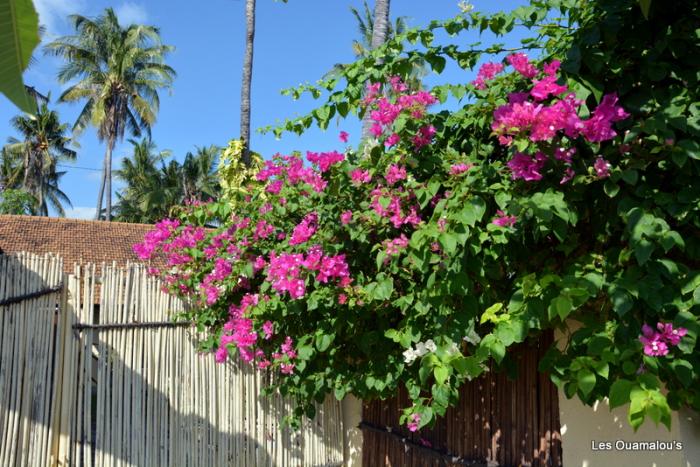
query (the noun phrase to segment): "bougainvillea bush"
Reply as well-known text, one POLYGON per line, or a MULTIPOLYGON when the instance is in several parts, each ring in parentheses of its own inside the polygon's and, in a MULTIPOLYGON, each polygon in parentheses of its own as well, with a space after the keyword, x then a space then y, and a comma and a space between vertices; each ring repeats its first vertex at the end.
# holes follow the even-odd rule
POLYGON ((170 292, 188 298, 195 306, 186 316, 211 336, 201 344, 221 362, 235 358, 277 375, 273 387, 300 400, 300 413, 313 414, 313 404, 331 393, 340 399, 350 392, 361 398, 390 397, 403 385, 413 402, 402 418, 411 431, 430 423, 458 399, 458 386, 480 375, 493 360, 501 370, 518 374, 509 347, 552 329, 561 329, 564 340, 551 348, 540 364, 567 397, 577 396, 587 404, 608 396, 612 408, 629 403, 629 421, 636 429, 646 417, 670 425, 670 411, 685 406, 699 408, 697 335, 700 311, 699 230, 700 105, 698 97, 699 15, 697 2, 575 1, 546 1, 490 17, 474 12, 398 36, 370 56, 343 68, 342 77, 288 91, 328 97, 319 108, 274 130, 302 132, 314 123, 325 128, 334 116, 367 115, 370 136, 357 150, 346 146, 348 134, 341 131, 338 151, 275 155, 227 201, 192 207, 178 218, 163 220, 136 249, 143 259, 165 253, 170 266, 158 274, 170 292), (402 81, 418 57, 440 74, 449 60, 461 68, 479 70, 475 80, 413 90, 402 81), (525 27, 535 33, 514 51, 500 46, 436 44, 434 37, 474 29, 500 35, 525 27))

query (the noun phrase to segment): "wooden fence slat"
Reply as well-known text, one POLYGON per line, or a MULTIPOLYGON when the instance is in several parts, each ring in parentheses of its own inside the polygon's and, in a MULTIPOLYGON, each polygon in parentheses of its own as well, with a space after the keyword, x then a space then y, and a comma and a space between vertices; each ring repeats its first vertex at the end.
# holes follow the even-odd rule
POLYGON ((537 372, 537 364, 551 342, 552 336, 547 334, 532 346, 520 345, 512 352, 517 360, 520 376, 517 380, 509 380, 505 373, 497 373, 492 363, 488 372, 460 388, 460 400, 457 408, 448 410, 446 417, 438 420, 435 427, 412 435, 404 426, 399 426, 398 419, 401 410, 410 404, 406 391, 400 391, 396 397, 383 401, 374 401, 363 404, 363 420, 370 425, 383 428, 390 427, 398 436, 388 435, 384 429, 376 432, 369 429, 363 430, 363 465, 373 467, 382 465, 427 467, 441 465, 481 465, 518 466, 522 465, 541 466, 560 466, 562 461, 557 390, 547 375, 537 372), (453 454, 463 460, 450 463, 436 456, 434 451, 453 454), (434 449, 430 451, 401 442, 400 436, 419 444, 429 445, 434 449))

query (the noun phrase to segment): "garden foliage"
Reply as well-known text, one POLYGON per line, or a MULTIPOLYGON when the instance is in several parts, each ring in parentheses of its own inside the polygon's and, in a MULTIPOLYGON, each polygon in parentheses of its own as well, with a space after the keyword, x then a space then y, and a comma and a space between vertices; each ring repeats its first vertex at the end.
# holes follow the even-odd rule
POLYGON ((413 402, 402 418, 412 431, 427 425, 457 401, 459 385, 480 375, 492 359, 501 370, 518 373, 510 347, 552 329, 562 329, 565 341, 551 348, 540 365, 565 394, 589 404, 608 396, 612 408, 629 403, 629 423, 636 428, 647 418, 670 425, 670 411, 686 405, 700 410, 697 339, 700 310, 700 184, 696 183, 700 164, 700 6, 692 0, 670 2, 535 0, 529 6, 489 16, 474 12, 404 33, 341 71, 343 76, 287 91, 295 97, 305 92, 326 100, 310 114, 284 123, 276 132, 302 132, 315 123, 325 129, 333 118, 369 112, 373 138, 357 151, 279 155, 267 162, 236 196, 235 211, 228 201, 196 207, 178 219, 162 221, 136 249, 143 258, 165 253, 170 268, 158 272, 170 292, 189 298, 196 306, 186 315, 211 336, 202 345, 220 359, 237 358, 279 374, 275 386, 298 399, 309 416, 325 396, 391 397, 404 385, 413 402), (438 74, 448 65, 480 70, 477 79, 412 92, 401 80, 422 59, 438 74), (519 49, 460 45, 459 33, 470 29, 502 36, 519 27, 532 32, 519 49), (224 221, 214 232, 201 228, 214 218, 224 221), (437 43, 436 37, 455 37, 454 42, 437 43))

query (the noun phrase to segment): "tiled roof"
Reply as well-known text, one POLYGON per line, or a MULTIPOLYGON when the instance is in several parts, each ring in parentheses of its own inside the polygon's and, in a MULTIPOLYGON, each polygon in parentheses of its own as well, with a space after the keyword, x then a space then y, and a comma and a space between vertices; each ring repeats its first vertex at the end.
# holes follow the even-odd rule
MULTIPOLYGON (((139 262, 132 249, 133 244, 142 242, 145 234, 153 229, 153 225, 139 224, 32 216, 0 215, 0 250, 7 254, 24 251, 37 254, 54 253, 63 258, 65 272, 72 274, 75 264, 93 263, 97 265, 114 262, 123 267, 128 262, 139 262)), ((153 266, 162 267, 159 261, 155 260, 153 266)))

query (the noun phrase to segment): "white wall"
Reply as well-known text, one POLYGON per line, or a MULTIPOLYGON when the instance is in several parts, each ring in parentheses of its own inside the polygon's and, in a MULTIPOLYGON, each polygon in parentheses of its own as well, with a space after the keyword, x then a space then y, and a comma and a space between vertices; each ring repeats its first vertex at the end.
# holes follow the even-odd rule
MULTIPOLYGON (((569 467, 700 467, 700 415, 690 410, 672 413, 672 426, 670 431, 663 425, 656 426, 648 418, 635 434, 627 421, 627 406, 619 407, 611 411, 606 400, 591 407, 585 405, 576 397, 568 401, 559 390, 559 402, 563 458, 563 465, 569 467), (682 449, 670 451, 620 451, 615 448, 615 443, 618 439, 629 442, 640 441, 653 441, 678 442, 682 443, 682 449), (594 450, 591 442, 612 442, 612 450, 594 450)), ((558 333, 554 335, 560 345, 563 335, 558 333)))
POLYGON ((361 467, 362 463, 362 433, 358 426, 362 419, 362 401, 353 396, 349 395, 344 398, 341 405, 343 416, 343 427, 344 463, 345 467, 361 467))

